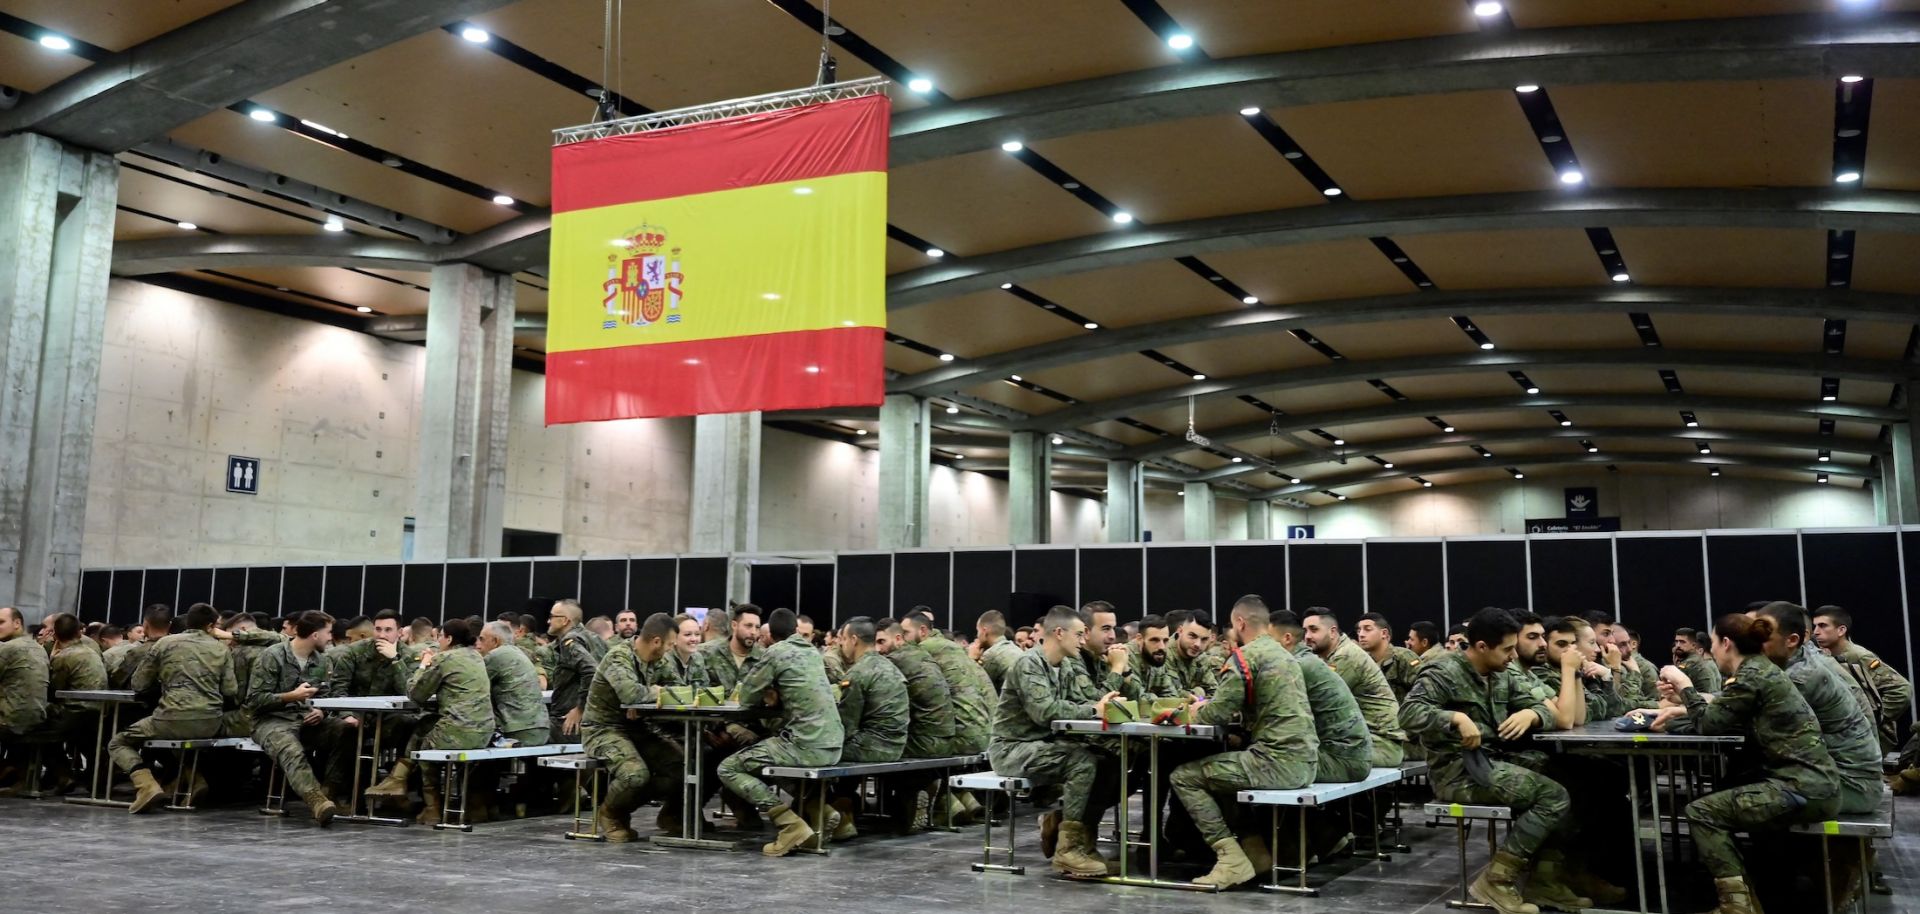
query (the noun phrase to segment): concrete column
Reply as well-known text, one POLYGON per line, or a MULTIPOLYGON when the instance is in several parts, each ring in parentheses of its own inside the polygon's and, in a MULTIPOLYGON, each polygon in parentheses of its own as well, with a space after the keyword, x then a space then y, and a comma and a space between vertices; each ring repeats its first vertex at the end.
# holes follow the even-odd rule
POLYGON ((1272 509, 1271 502, 1255 498, 1247 501, 1247 539, 1256 541, 1272 539, 1272 509))
POLYGON ((1144 476, 1139 461, 1115 459, 1108 462, 1107 469, 1106 506, 1107 510, 1106 525, 1108 543, 1139 542, 1143 531, 1142 512, 1144 476))
POLYGON ((1888 515, 1888 503, 1884 473, 1884 469, 1882 478, 1869 481, 1869 486, 1874 503, 1876 519, 1876 524, 1886 525, 1890 523, 1888 515))
MULTIPOLYGON (((711 555, 756 551, 760 484, 761 446, 761 416, 759 412, 695 416, 694 421, 694 446, 689 525, 691 552, 711 555)), ((729 562, 727 591, 730 598, 742 602, 748 600, 749 582, 745 566, 729 562)))
POLYGON ((427 322, 427 352, 421 418, 414 557, 418 560, 499 556, 502 543, 515 295, 512 277, 468 264, 449 264, 433 268, 427 322))
POLYGON ((1009 490, 1009 543, 1018 545, 1048 543, 1051 535, 1050 501, 1051 495, 1051 451, 1050 434, 1038 432, 1014 432, 1010 439, 1009 490))
POLYGON ((1184 538, 1188 541, 1209 541, 1214 539, 1215 502, 1213 488, 1206 482, 1190 482, 1185 484, 1183 503, 1184 525, 1184 538))
MULTIPOLYGON (((1891 460, 1894 485, 1889 490, 1888 518, 1890 523, 1909 524, 1920 523, 1920 480, 1916 480, 1916 470, 1913 423, 1897 423, 1890 427, 1893 449, 1891 460)), ((1907 398, 1912 411, 1912 396, 1910 392, 1907 398)))
POLYGON ((0 600, 9 601, 31 622, 52 612, 72 610, 77 591, 112 250, 118 169, 113 155, 71 148, 49 138, 24 133, 0 139, 0 271, 0 497, 0 600))
POLYGON ((879 498, 877 540, 881 549, 917 548, 926 545, 931 461, 929 403, 925 400, 905 393, 885 396, 880 413, 880 433, 879 498))

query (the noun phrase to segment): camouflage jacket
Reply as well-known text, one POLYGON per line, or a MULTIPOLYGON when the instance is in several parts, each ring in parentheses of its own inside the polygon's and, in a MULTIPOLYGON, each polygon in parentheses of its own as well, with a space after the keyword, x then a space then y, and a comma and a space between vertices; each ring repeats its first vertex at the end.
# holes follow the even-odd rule
POLYGON ((893 646, 885 656, 904 677, 910 701, 909 742, 911 755, 924 755, 952 738, 957 728, 951 690, 938 668, 918 645, 900 643, 893 646))
POLYGON ((554 667, 548 681, 553 694, 550 714, 562 717, 582 705, 600 659, 607 651, 607 642, 581 624, 568 629, 554 645, 554 667))
POLYGON ((1834 659, 1808 641, 1790 658, 1785 668, 1787 676, 1808 704, 1816 719, 1824 742, 1840 777, 1865 783, 1877 782, 1882 774, 1882 757, 1876 726, 1844 671, 1834 659))
POLYGON ((838 702, 841 725, 845 734, 843 762, 873 762, 898 760, 904 752, 910 724, 910 705, 906 681, 896 666, 870 648, 843 676, 846 686, 838 702))
POLYGON ((315 650, 303 664, 294 653, 291 640, 283 640, 264 649, 252 662, 246 693, 245 705, 253 714, 256 721, 273 718, 297 721, 305 716, 311 706, 307 701, 284 703, 279 700, 279 695, 292 691, 304 682, 319 688, 314 697, 326 697, 332 658, 329 653, 315 650))
POLYGON ((1404 745, 1408 736, 1399 721, 1399 703, 1379 665, 1355 642, 1341 635, 1338 643, 1327 659, 1327 665, 1338 675, 1352 693, 1374 739, 1404 745))
MULTIPOLYGON (((50 698, 59 691, 76 690, 103 690, 107 688, 107 676, 101 653, 96 646, 90 648, 84 644, 73 644, 54 652, 49 662, 49 685, 46 693, 50 698)), ((86 703, 54 699, 53 706, 64 708, 83 708, 86 703)))
POLYGON ((1249 668, 1244 672, 1236 668, 1222 674, 1208 701, 1198 706, 1194 715, 1196 724, 1222 726, 1237 719, 1251 733, 1247 753, 1259 760, 1271 764, 1318 759, 1319 745, 1300 662, 1271 637, 1263 635, 1239 649, 1249 668), (1252 705, 1247 700, 1246 675, 1252 675, 1252 705))
POLYGON ((1488 675, 1480 675, 1462 650, 1423 663, 1401 711, 1401 721, 1407 732, 1420 741, 1427 751, 1430 764, 1436 768, 1459 761, 1462 751, 1458 730, 1451 717, 1455 713, 1464 714, 1481 733, 1481 747, 1499 755, 1522 751, 1518 744, 1504 744, 1498 737, 1499 723, 1522 709, 1535 712, 1544 727, 1555 719, 1546 698, 1539 693, 1539 685, 1511 664, 1488 675))
POLYGON ((25 733, 42 726, 47 716, 50 674, 47 653, 33 639, 21 634, 0 642, 0 728, 17 733, 25 733))
POLYGON ((980 663, 994 685, 996 692, 1003 686, 1005 677, 1015 661, 1025 652, 1010 639, 1004 637, 982 653, 980 663))
MULTIPOLYGON (((458 647, 436 654, 430 666, 416 667, 408 683, 407 696, 419 705, 436 704, 434 711, 442 726, 450 726, 469 734, 490 736, 496 728, 487 669, 478 652, 470 647, 458 647)), ((397 656, 391 663, 404 669, 407 660, 397 656)))
POLYGON ((731 639, 723 638, 701 644, 692 654, 689 663, 689 676, 693 684, 708 687, 719 687, 729 691, 736 687, 747 672, 762 658, 764 651, 758 644, 754 644, 745 658, 736 658, 730 647, 731 639))
POLYGON ((1829 799, 1838 795, 1837 768, 1822 739, 1821 728, 1811 708, 1782 669, 1763 656, 1746 657, 1733 676, 1726 678, 1721 692, 1710 701, 1695 688, 1682 691, 1688 714, 1667 725, 1672 732, 1694 732, 1711 735, 1738 734, 1746 738, 1734 763, 1735 784, 1757 777, 1783 781, 1792 792, 1808 799, 1829 799))
POLYGON ((1077 656, 1068 656, 1056 665, 1049 662, 1042 647, 1024 652, 1013 664, 1002 683, 995 720, 993 744, 1042 741, 1053 738, 1052 720, 1091 719, 1095 716, 1094 702, 1076 700, 1073 684, 1073 666, 1080 663, 1077 656))
POLYGON ((1876 719, 1883 751, 1891 752, 1898 748, 1897 736, 1899 726, 1907 717, 1913 701, 1912 684, 1870 650, 1850 642, 1847 648, 1833 656, 1860 684, 1877 710, 1876 719))
POLYGON ((1420 658, 1409 649, 1399 646, 1392 646, 1386 660, 1378 662, 1379 667, 1390 687, 1397 702, 1403 698, 1410 687, 1417 671, 1420 658))
POLYGON ((148 693, 158 687, 161 697, 152 717, 163 720, 197 720, 219 718, 229 704, 237 705, 243 695, 236 679, 231 655, 225 644, 204 631, 191 631, 162 637, 144 653, 130 683, 135 693, 148 693))
POLYGON ((761 659, 742 679, 739 685, 741 704, 746 707, 761 707, 770 691, 776 694, 783 723, 779 736, 800 749, 832 750, 837 758, 845 737, 832 688, 826 678, 823 662, 817 649, 803 636, 793 635, 767 649, 761 659))
POLYGON ((1337 673, 1303 643, 1296 646, 1292 653, 1298 661, 1314 726, 1322 751, 1365 758, 1370 756, 1372 737, 1354 695, 1337 673))
POLYGON ((550 732, 550 721, 547 708, 539 687, 536 668, 524 653, 509 646, 502 646, 484 655, 483 662, 487 675, 490 698, 497 727, 504 734, 523 739, 534 737, 544 743, 550 732))
MULTIPOLYGON (((583 726, 617 727, 627 725, 624 706, 652 702, 654 686, 684 684, 672 674, 672 667, 658 662, 651 664, 643 663, 630 644, 611 646, 598 665, 587 695, 582 721, 583 726)), ((672 655, 670 647, 661 660, 672 655)))

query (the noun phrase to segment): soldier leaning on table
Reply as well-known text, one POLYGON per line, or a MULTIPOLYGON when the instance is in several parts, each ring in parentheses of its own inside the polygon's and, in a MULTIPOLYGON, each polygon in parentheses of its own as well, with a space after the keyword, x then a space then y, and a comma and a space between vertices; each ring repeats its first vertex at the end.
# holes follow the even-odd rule
POLYGON ((323 827, 329 824, 337 811, 332 796, 344 796, 356 756, 353 734, 343 719, 311 707, 310 699, 324 695, 331 667, 325 650, 331 639, 332 619, 321 611, 306 611, 293 616, 294 638, 267 647, 253 662, 246 704, 252 709, 253 737, 280 768, 290 789, 306 801, 314 820, 323 827), (324 752, 326 789, 322 787, 307 759, 309 751, 324 752))
POLYGON ((758 776, 761 769, 770 766, 815 767, 831 765, 840 760, 844 731, 820 655, 808 639, 796 634, 796 617, 790 609, 777 609, 768 618, 768 629, 775 643, 740 683, 740 703, 746 707, 777 706, 783 724, 778 732, 729 757, 719 768, 720 780, 780 827, 774 841, 762 846, 766 856, 783 856, 815 837, 815 831, 758 776))
POLYGON ((581 725, 581 741, 587 754, 603 763, 608 772, 608 793, 596 813, 596 829, 611 843, 627 843, 638 839, 631 825, 631 814, 649 795, 663 802, 656 822, 664 836, 680 835, 684 792, 682 785, 685 749, 648 722, 636 720, 623 706, 657 701, 659 687, 680 684, 659 660, 669 652, 668 641, 676 636, 672 618, 658 612, 648 617, 630 643, 613 645, 602 658, 588 692, 581 725))

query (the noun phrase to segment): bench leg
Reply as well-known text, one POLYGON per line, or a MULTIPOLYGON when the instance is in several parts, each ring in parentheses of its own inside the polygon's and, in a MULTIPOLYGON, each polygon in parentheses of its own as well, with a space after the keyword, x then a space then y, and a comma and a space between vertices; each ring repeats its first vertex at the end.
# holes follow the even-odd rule
POLYGON ((998 848, 992 845, 993 822, 991 816, 984 817, 983 860, 970 866, 974 872, 996 871, 1020 875, 1024 875, 1026 867, 1014 863, 1015 846, 1017 842, 1017 824, 1018 816, 1014 814, 1016 798, 1012 790, 1006 790, 1008 811, 1006 817, 1008 844, 1005 848, 998 848), (992 854, 996 851, 1004 851, 1007 863, 1003 864, 992 863, 992 854))
MULTIPOLYGON (((1490 905, 1471 900, 1467 888, 1470 881, 1466 854, 1466 850, 1472 825, 1471 820, 1456 818, 1457 848, 1459 871, 1460 899, 1447 901, 1447 907, 1455 909, 1482 910, 1494 910, 1490 905)), ((1487 820, 1488 843, 1490 856, 1497 851, 1497 827, 1495 821, 1487 820)))
MULTIPOLYGON (((1309 886, 1307 875, 1309 856, 1307 823, 1309 808, 1305 806, 1295 807, 1297 811, 1299 854, 1297 867, 1282 867, 1276 860, 1273 866, 1273 884, 1260 886, 1264 890, 1313 897, 1318 897, 1319 891, 1309 886), (1295 869, 1297 874, 1297 883, 1292 885, 1279 885, 1278 874, 1282 869, 1295 869)), ((1272 847, 1277 849, 1279 845, 1279 806, 1274 806, 1273 810, 1272 847)))
POLYGON ((457 830, 471 833, 472 827, 466 820, 467 791, 470 783, 471 764, 464 762, 449 762, 442 765, 443 797, 441 821, 433 827, 438 830, 457 830), (453 774, 453 766, 459 766, 459 773, 457 777, 453 774))
POLYGON ((188 748, 182 752, 182 763, 175 776, 173 795, 167 808, 171 810, 192 811, 192 788, 197 775, 197 765, 199 750, 195 748, 188 748))
POLYGON ((271 757, 263 754, 266 764, 266 793, 263 807, 259 810, 261 814, 272 816, 285 816, 284 799, 285 782, 277 765, 271 757))
POLYGON ((575 786, 573 792, 573 828, 564 836, 570 840, 581 840, 604 841, 606 837, 598 831, 598 808, 600 804, 601 778, 601 769, 575 769, 575 786), (581 804, 583 771, 591 779, 590 784, 586 785, 591 794, 590 799, 591 807, 586 811, 587 819, 583 820, 581 804), (588 827, 583 830, 583 821, 588 822, 588 827))

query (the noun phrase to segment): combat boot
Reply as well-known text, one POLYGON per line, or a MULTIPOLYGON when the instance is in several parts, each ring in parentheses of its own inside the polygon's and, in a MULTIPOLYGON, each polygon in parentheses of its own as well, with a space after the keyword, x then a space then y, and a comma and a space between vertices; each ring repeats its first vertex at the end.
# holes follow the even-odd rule
POLYGON ((1213 842, 1212 847, 1216 855, 1216 863, 1209 872, 1195 880, 1196 884, 1225 889, 1251 881, 1256 877, 1257 871, 1236 839, 1230 837, 1213 842))
POLYGON ((1062 824, 1062 815, 1060 809, 1054 809, 1043 813, 1039 820, 1040 847, 1043 856, 1050 858, 1054 856, 1057 846, 1058 834, 1062 824))
POLYGON ((335 817, 337 808, 324 791, 317 789, 306 792, 302 795, 310 810, 311 815, 316 824, 324 828, 329 826, 335 817))
POLYGON ((681 837, 683 828, 681 810, 671 805, 662 805, 656 817, 656 826, 661 837, 681 837))
POLYGON ((1076 821, 1061 821, 1058 828, 1057 850, 1050 857, 1052 866, 1056 871, 1073 876, 1107 876, 1107 865, 1105 861, 1086 852, 1085 848, 1092 840, 1083 823, 1076 821))
POLYGON ((745 831, 761 831, 764 826, 763 818, 752 804, 728 792, 723 794, 723 804, 734 816, 736 828, 745 831))
POLYGON ((403 759, 396 762, 386 777, 377 784, 367 789, 364 794, 370 803, 380 801, 403 802, 406 798, 409 778, 413 767, 409 760, 403 759))
POLYGON ((129 807, 129 814, 138 814, 148 810, 158 801, 167 795, 148 769, 142 768, 131 772, 130 778, 135 788, 136 794, 129 807))
POLYGON ((196 772, 190 785, 188 805, 194 807, 198 807, 210 790, 210 784, 196 772))
POLYGON ((763 854, 767 856, 776 857, 786 856, 794 849, 803 845, 815 836, 815 831, 786 805, 781 805, 770 810, 770 817, 779 830, 773 841, 762 846, 763 854))
POLYGON ((838 815, 831 837, 835 841, 842 841, 849 840, 858 836, 855 820, 854 800, 849 797, 842 797, 833 801, 830 805, 838 815))
POLYGON ((1475 900, 1490 906, 1500 914, 1539 914, 1539 908, 1523 899, 1517 889, 1516 883, 1526 866, 1524 861, 1507 851, 1502 850, 1495 853, 1491 862, 1468 887, 1469 895, 1475 900))
POLYGON ((1888 783, 1895 794, 1905 796, 1920 793, 1920 768, 1908 768, 1887 777, 1888 783))
POLYGON ((1743 877, 1715 878, 1715 885, 1719 900, 1719 906, 1710 914, 1763 914, 1757 900, 1743 877))
POLYGON ((637 840, 638 836, 631 826, 631 810, 609 802, 603 802, 596 811, 595 820, 595 827, 608 843, 629 843, 637 840))
POLYGON ((955 791, 970 824, 978 824, 988 818, 988 812, 970 790, 955 791))
POLYGON ((971 823, 971 819, 959 799, 951 792, 941 794, 941 826, 950 828, 959 825, 971 823))
POLYGON ((1565 861, 1560 871, 1561 882, 1577 894, 1590 898, 1598 905, 1611 906, 1623 902, 1629 894, 1625 888, 1613 884, 1574 861, 1565 861))
MULTIPOLYGON (((1099 850, 1096 829, 1082 829, 1083 838, 1082 849, 1088 857, 1102 862, 1105 866, 1107 875, 1119 875, 1121 868, 1117 858, 1106 858, 1099 850)), ((1121 853, 1127 852, 1122 848, 1121 853)))
POLYGON ((1523 899, 1540 907, 1549 907, 1564 911, 1578 912, 1594 906, 1593 900, 1579 895, 1563 881, 1564 863, 1543 856, 1536 864, 1523 891, 1523 899))
POLYGON ((1273 856, 1262 837, 1255 835, 1239 839, 1238 843, 1257 874, 1265 873, 1271 876, 1273 865, 1273 856))
POLYGON ((436 826, 440 824, 443 800, 438 786, 430 783, 431 778, 423 778, 422 793, 425 803, 424 807, 415 820, 417 824, 428 826, 436 826))

